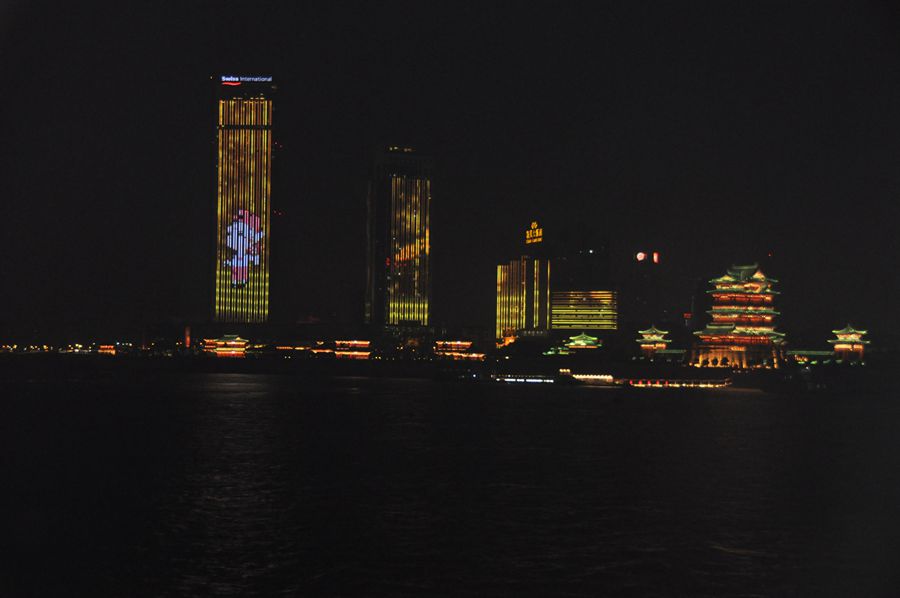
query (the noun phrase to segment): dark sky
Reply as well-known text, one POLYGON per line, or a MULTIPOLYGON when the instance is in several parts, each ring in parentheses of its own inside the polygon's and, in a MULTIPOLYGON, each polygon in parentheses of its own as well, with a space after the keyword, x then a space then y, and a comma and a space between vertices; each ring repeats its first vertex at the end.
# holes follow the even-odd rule
POLYGON ((453 325, 492 325, 495 263, 511 256, 529 220, 539 217, 549 237, 583 226, 608 236, 619 267, 634 250, 651 246, 662 251, 674 304, 688 304, 692 281, 720 274, 729 263, 755 260, 774 250, 771 274, 782 281, 783 330, 830 329, 847 321, 880 332, 900 327, 897 273, 900 172, 900 21, 889 3, 590 3, 579 9, 556 5, 416 3, 183 3, 187 6, 28 2, 6 5, 2 11, 0 123, 5 148, 0 163, 6 254, 0 262, 0 335, 132 333, 146 323, 207 315, 214 202, 214 87, 209 77, 220 74, 273 74, 279 86, 275 112, 276 139, 284 146, 275 163, 273 250, 279 246, 279 309, 286 318, 360 319, 364 278, 365 175, 372 152, 379 144, 409 144, 433 156, 437 167, 432 213, 436 320, 453 325))

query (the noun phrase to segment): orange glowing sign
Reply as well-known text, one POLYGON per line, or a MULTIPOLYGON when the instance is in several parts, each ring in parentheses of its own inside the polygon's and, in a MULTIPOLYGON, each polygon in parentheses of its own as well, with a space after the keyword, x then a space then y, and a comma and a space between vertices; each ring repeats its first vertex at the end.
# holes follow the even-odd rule
POLYGON ((541 243, 543 240, 543 229, 539 225, 537 221, 533 221, 530 226, 530 228, 526 230, 525 239, 525 244, 530 244, 541 243))

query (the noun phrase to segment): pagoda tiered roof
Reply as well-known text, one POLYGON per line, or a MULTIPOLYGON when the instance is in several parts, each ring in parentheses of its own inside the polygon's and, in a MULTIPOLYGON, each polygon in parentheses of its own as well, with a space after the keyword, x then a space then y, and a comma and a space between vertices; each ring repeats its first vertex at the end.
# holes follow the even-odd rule
POLYGON ((843 329, 831 331, 839 338, 827 340, 831 344, 847 343, 848 342, 856 344, 870 344, 870 341, 864 340, 861 337, 867 334, 867 330, 859 330, 855 329, 848 323, 843 329))
POLYGON ((651 327, 646 330, 639 330, 638 333, 642 335, 665 335, 669 333, 669 331, 660 330, 655 327, 655 325, 651 325, 651 327))
POLYGON ((737 334, 760 335, 783 336, 786 334, 779 332, 770 327, 751 327, 741 326, 735 323, 710 323, 702 330, 694 332, 695 335, 739 333, 737 334))
POLYGON ((780 315, 780 312, 770 307, 759 307, 750 305, 752 306, 713 306, 711 310, 707 310, 707 313, 711 315, 715 313, 733 313, 753 315, 757 314, 762 315, 780 315))
POLYGON ((743 286, 736 286, 738 287, 722 288, 716 288, 705 291, 709 294, 736 294, 759 295, 777 295, 782 293, 768 288, 759 290, 750 290, 743 286))
POLYGON ((767 277, 759 268, 757 263, 745 265, 733 265, 727 269, 726 274, 720 277, 712 279, 708 282, 715 284, 718 283, 737 282, 741 283, 754 281, 761 282, 778 283, 777 279, 767 277))
POLYGON ((847 334, 845 335, 854 334, 864 335, 868 332, 865 330, 859 330, 855 329, 848 323, 843 329, 831 331, 836 335, 838 335, 847 334))
POLYGON ((571 349, 588 348, 596 348, 602 345, 602 342, 598 341, 598 338, 586 334, 583 332, 580 334, 575 336, 569 337, 569 342, 565 343, 565 346, 571 349))
POLYGON ((663 337, 670 332, 658 329, 652 324, 651 327, 646 330, 639 330, 638 333, 643 337, 635 340, 637 343, 655 343, 668 344, 672 340, 663 338, 663 337))
POLYGON ((768 277, 759 269, 757 263, 743 266, 731 266, 724 275, 710 280, 709 282, 714 285, 713 289, 707 290, 707 294, 720 295, 736 295, 761 296, 781 294, 772 289, 772 284, 779 281, 768 277))
POLYGON ((768 327, 748 327, 736 325, 735 323, 708 323, 704 329, 693 333, 701 338, 706 337, 754 337, 752 338, 766 337, 776 344, 783 342, 785 334, 768 327))

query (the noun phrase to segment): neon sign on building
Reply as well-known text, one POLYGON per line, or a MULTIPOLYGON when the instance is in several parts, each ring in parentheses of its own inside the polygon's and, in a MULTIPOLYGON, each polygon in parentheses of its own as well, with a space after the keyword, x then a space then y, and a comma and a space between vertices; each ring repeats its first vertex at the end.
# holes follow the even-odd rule
POLYGON ((530 244, 541 243, 543 240, 543 229, 539 225, 537 221, 533 221, 530 226, 530 228, 526 230, 525 239, 525 244, 530 244))
POLYGON ((269 251, 272 137, 272 100, 259 94, 254 97, 227 97, 218 101, 217 222, 214 315, 216 321, 242 323, 264 322, 268 319, 269 251))

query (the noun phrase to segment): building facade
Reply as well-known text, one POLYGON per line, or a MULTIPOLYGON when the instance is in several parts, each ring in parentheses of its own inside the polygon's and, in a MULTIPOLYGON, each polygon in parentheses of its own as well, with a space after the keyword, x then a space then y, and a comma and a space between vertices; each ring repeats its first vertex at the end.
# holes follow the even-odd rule
POLYGON ((569 331, 589 331, 606 334, 617 330, 619 323, 619 295, 611 283, 608 243, 599 232, 588 227, 581 226, 570 231, 553 244, 553 263, 554 275, 552 284, 550 305, 551 317, 551 331, 563 331, 553 336, 567 336, 569 331))
POLYGON ((551 326, 552 330, 609 331, 615 331, 618 327, 618 312, 617 293, 612 290, 558 290, 551 291, 551 326))
POLYGON ((218 82, 217 117, 217 219, 214 303, 214 321, 231 323, 261 323, 267 321, 269 310, 269 242, 270 238, 273 104, 272 93, 274 89, 271 76, 222 76, 218 82))
POLYGON ((432 195, 432 161, 420 156, 411 148, 391 147, 378 154, 374 162, 369 184, 367 203, 367 281, 365 301, 365 322, 374 328, 401 327, 411 329, 430 326, 431 320, 430 215, 432 195))
POLYGON ((497 339, 509 339, 518 336, 524 332, 548 331, 550 327, 550 260, 521 255, 521 258, 497 266, 497 298, 495 330, 497 339))

